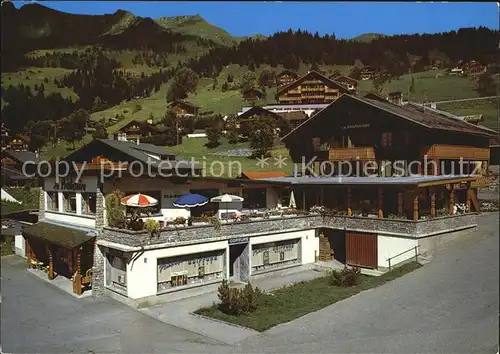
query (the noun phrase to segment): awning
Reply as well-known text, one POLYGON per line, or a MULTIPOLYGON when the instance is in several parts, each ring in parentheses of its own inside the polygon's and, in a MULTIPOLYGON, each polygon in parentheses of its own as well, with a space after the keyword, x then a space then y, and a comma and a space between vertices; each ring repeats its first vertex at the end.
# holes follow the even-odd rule
POLYGON ((71 249, 76 247, 86 242, 94 239, 96 235, 89 230, 80 229, 58 225, 46 222, 39 222, 31 226, 23 227, 22 231, 23 235, 40 239, 59 246, 71 249))

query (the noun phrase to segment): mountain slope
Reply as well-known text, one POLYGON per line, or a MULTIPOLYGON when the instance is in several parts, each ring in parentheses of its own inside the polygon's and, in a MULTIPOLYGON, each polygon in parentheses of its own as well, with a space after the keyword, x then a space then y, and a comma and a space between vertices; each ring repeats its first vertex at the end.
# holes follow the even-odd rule
POLYGON ((173 32, 204 38, 202 39, 210 40, 218 44, 226 46, 230 46, 235 44, 235 40, 227 31, 208 22, 199 15, 192 16, 161 17, 154 21, 165 28, 173 32))
POLYGON ((365 43, 369 43, 372 42, 372 41, 386 36, 384 34, 374 33, 366 33, 357 36, 352 39, 354 41, 365 43))

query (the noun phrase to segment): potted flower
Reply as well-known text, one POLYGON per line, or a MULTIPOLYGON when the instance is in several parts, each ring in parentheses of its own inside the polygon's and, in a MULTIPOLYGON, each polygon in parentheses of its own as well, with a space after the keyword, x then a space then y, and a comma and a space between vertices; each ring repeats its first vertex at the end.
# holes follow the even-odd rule
POLYGON ((152 219, 148 219, 144 224, 144 229, 148 230, 151 234, 151 236, 159 236, 160 227, 160 223, 156 220, 152 219))

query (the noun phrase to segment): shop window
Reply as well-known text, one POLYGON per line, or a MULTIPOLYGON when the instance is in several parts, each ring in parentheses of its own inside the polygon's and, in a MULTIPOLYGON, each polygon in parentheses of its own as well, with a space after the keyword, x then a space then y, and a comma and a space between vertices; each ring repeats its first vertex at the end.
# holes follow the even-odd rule
POLYGON ((127 285, 127 281, 126 272, 127 274, 126 266, 126 262, 125 258, 112 254, 107 254, 108 266, 109 273, 107 277, 107 285, 120 289, 126 289, 127 285))
POLYGON ((194 254, 176 257, 157 259, 157 270, 158 292, 166 291, 171 288, 204 282, 221 278, 223 274, 225 254, 223 250, 194 254))
POLYGON ((299 262, 299 239, 293 239, 295 240, 290 240, 254 245, 252 248, 252 262, 251 260, 252 268, 256 271, 276 267, 284 266, 299 262))
POLYGON ((64 194, 63 192, 64 200, 64 211, 68 213, 76 213, 76 193, 72 192, 65 192, 64 194))
POLYGON ((47 194, 48 198, 47 203, 48 210, 55 211, 59 211, 59 203, 58 192, 48 192, 47 194))
POLYGON ((82 208, 82 212, 83 214, 87 214, 94 215, 96 212, 96 193, 82 193, 82 204, 83 202, 82 208))

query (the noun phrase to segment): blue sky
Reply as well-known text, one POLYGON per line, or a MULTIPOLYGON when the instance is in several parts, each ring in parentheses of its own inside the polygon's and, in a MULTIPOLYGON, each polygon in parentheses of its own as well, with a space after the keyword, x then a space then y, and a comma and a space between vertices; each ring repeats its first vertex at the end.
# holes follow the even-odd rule
MULTIPOLYGON (((43 5, 65 12, 83 14, 103 14, 112 13, 119 9, 127 10, 138 16, 156 18, 164 16, 194 15, 198 14, 208 21, 223 28, 235 36, 251 35, 257 33, 268 35, 290 28, 295 29, 303 29, 313 32, 318 31, 320 35, 335 33, 338 38, 351 38, 361 34, 371 32, 387 34, 435 33, 466 27, 484 26, 494 29, 499 29, 499 15, 497 3, 423 2, 425 3, 369 2, 350 3, 346 2, 177 2, 134 2, 118 1, 114 2, 98 1, 42 1, 43 5)), ((16 7, 22 6, 26 2, 14 2, 16 7)))

